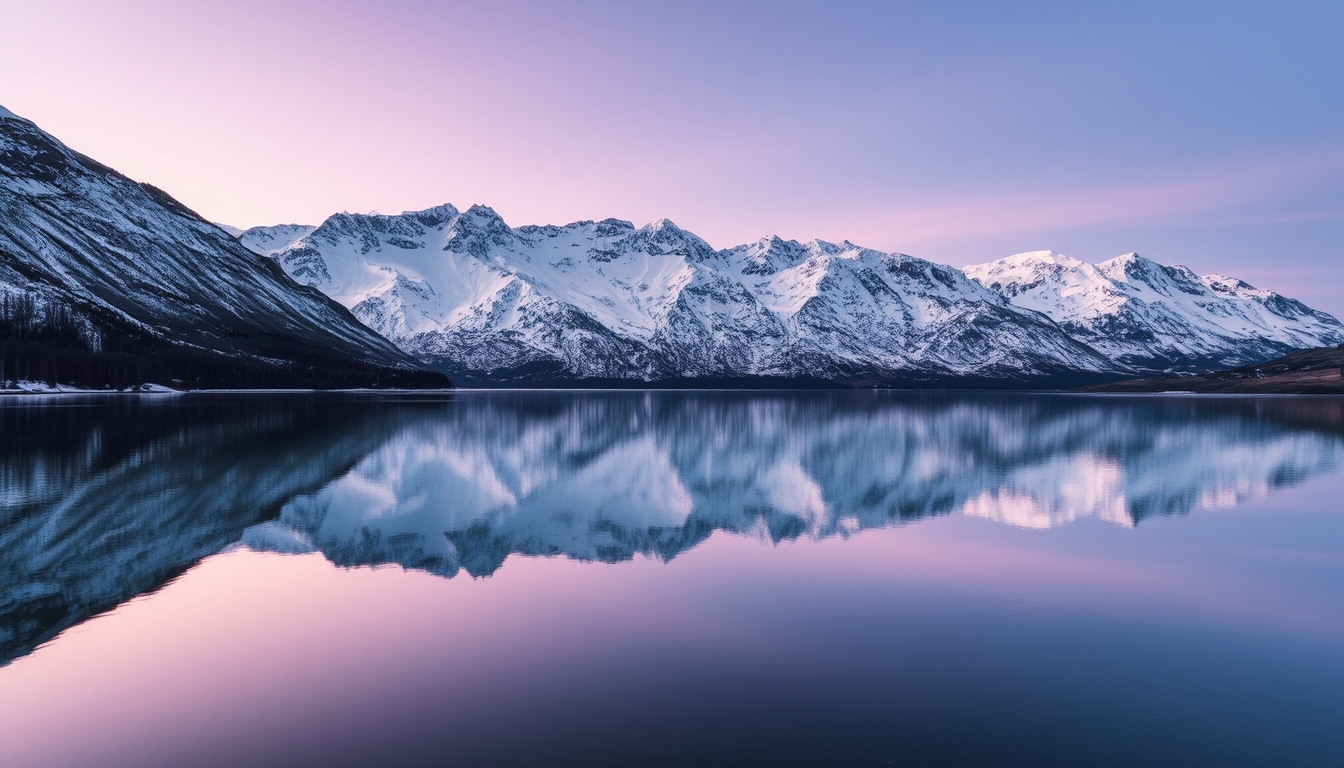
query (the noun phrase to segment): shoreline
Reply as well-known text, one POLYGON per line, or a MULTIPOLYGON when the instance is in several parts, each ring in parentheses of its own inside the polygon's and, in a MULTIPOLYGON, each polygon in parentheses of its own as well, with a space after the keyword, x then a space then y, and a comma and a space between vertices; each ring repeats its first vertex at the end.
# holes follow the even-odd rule
POLYGON ((257 388, 176 390, 165 388, 146 390, 102 390, 66 389, 46 390, 0 389, 0 398, 95 396, 146 396, 327 394, 408 395, 429 395, 438 396, 462 394, 475 395, 495 393, 521 394, 650 393, 776 393, 825 392, 1007 394, 1095 397, 1186 398, 1341 398, 1343 393, 1301 392, 1201 392, 1190 390, 1144 391, 1101 391, 1050 389, 990 388, 857 388, 837 385, 829 388, 811 386, 789 387, 594 387, 468 387, 435 389, 369 388, 329 389, 299 388, 257 388))

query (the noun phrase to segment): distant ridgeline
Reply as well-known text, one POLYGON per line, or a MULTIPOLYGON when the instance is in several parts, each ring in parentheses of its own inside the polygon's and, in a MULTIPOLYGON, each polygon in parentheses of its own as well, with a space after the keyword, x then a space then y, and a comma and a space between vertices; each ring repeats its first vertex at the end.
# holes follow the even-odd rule
POLYGON ((28 121, 0 108, 0 387, 24 382, 91 388, 125 388, 151 383, 180 388, 215 387, 297 387, 450 386, 447 377, 426 370, 320 293, 295 283, 271 262, 243 248, 233 238, 154 187, 137 183, 66 147, 28 121))
POLYGON ((1344 343, 1344 326, 1334 317, 1232 278, 1164 266, 1131 253, 1094 266, 1051 252, 1027 253, 963 270, 844 243, 784 241, 776 237, 721 251, 665 219, 640 228, 616 219, 556 226, 510 227, 490 208, 445 206, 393 216, 336 214, 317 227, 292 224, 241 231, 239 242, 278 263, 293 279, 322 291, 422 363, 474 385, 821 384, 916 386, 1071 386, 1159 373, 1200 371, 1255 363, 1296 350, 1344 343))

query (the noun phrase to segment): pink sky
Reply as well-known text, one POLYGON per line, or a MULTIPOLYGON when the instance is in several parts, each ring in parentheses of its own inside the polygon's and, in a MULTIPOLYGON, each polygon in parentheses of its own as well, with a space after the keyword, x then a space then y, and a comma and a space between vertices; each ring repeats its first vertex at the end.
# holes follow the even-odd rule
POLYGON ((842 240, 961 265, 1047 247, 1094 262, 1134 250, 1161 261, 1237 275, 1344 315, 1344 106, 1344 54, 1329 33, 1344 21, 1340 6, 1306 4, 1296 14, 1190 8, 1117 11, 1045 6, 855 4, 839 7, 769 4, 634 6, 623 4, 220 3, 0 3, 0 103, 104 163, 163 188, 212 220, 243 226, 288 222, 316 223, 338 210, 395 212, 446 203, 491 205, 512 225, 617 217, 643 223, 666 216, 721 248, 767 235, 842 240))

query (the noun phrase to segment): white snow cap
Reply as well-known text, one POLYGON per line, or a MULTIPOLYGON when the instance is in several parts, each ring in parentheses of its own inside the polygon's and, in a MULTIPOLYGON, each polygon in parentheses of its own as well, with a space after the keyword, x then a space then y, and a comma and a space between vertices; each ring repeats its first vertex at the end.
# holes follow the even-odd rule
POLYGON ((2 105, 0 105, 0 119, 14 119, 23 120, 23 118, 8 110, 2 105))

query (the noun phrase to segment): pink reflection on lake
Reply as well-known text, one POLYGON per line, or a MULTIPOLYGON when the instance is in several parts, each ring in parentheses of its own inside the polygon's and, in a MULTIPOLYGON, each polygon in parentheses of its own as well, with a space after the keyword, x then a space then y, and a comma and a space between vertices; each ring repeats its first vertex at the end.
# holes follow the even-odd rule
MULTIPOLYGON (((605 724, 637 711, 665 716, 668 730, 699 720, 689 709, 713 706, 714 690, 676 694, 679 705, 667 711, 647 703, 668 680, 771 680, 787 691, 824 688, 827 668, 870 665, 895 681, 928 663, 954 688, 989 661, 1022 665, 999 684, 1012 688, 1075 652, 1100 665, 1114 649, 1078 647, 1095 628, 1123 632, 1137 659, 1161 668, 1163 636, 1197 636, 1196 647, 1221 634, 1246 635, 1283 651, 1307 648, 1329 660, 1322 674, 1338 681, 1343 637, 1341 519, 1332 504, 1344 487, 1337 473, 1233 511, 1201 512, 1128 530, 1092 520, 1049 531, 1022 530, 959 515, 833 539, 765 545, 746 536, 719 534, 667 564, 644 557, 614 565, 514 555, 493 577, 447 579, 394 567, 337 569, 319 555, 280 555, 237 549, 209 558, 160 591, 68 631, 46 647, 0 671, 0 764, 14 765, 309 764, 348 764, 384 754, 459 756, 471 763, 492 755, 541 756, 583 756, 580 734, 598 738, 605 724)), ((657 722, 639 722, 646 735, 664 732, 657 722)), ((796 712, 806 716, 815 704, 800 699, 796 712)), ((919 698, 930 693, 917 685, 905 693, 919 698)))
POLYGON ((1024 393, 503 393, 408 399, 353 396, 94 398, 0 408, 0 466, 7 492, 0 533, 0 766, 502 764, 879 764, 890 762, 1191 765, 1334 764, 1344 753, 1344 519, 1340 401, 1325 399, 1092 398, 1024 393))

